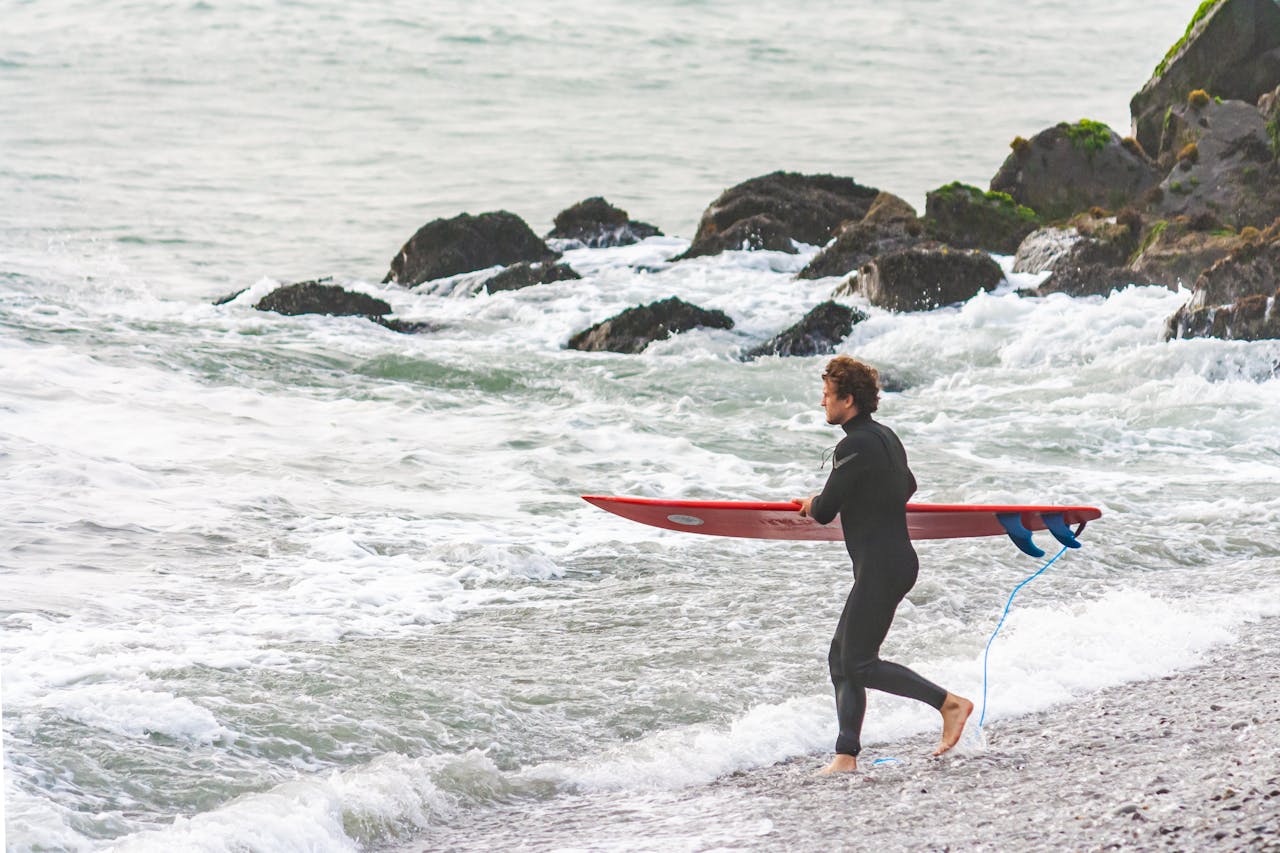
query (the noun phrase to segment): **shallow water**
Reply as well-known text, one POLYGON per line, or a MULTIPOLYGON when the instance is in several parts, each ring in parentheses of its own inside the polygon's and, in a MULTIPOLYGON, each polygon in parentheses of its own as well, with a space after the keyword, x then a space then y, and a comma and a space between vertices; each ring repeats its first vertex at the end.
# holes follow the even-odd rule
MULTIPOLYGON (((814 5, 798 11, 680 2, 653 9, 543 5, 537 13, 430 5, 375 13, 310 2, 278 7, 252 4, 16 6, 0 58, 0 93, 24 120, 0 126, 0 191, 14 202, 0 212, 0 530, 6 543, 2 644, 7 845, 14 849, 386 849, 429 846, 452 831, 617 798, 622 817, 670 800, 663 837, 680 838, 681 815, 719 808, 731 823, 737 792, 710 783, 726 774, 828 749, 835 732, 824 653, 849 580, 840 546, 719 539, 658 532, 599 513, 578 494, 778 499, 816 491, 833 434, 816 406, 821 359, 736 359, 825 299, 837 282, 792 279, 811 254, 731 253, 645 273, 684 249, 702 207, 727 185, 775 168, 846 173, 922 204, 925 190, 956 177, 984 184, 1014 136, 1086 114, 1123 126, 1126 101, 1194 11, 1178 3, 1104 15, 1100 7, 904 4, 891 11, 814 5), (544 231, 560 207, 598 193, 674 235, 627 248, 568 252, 584 279, 477 298, 381 289, 387 259, 425 219, 506 206, 544 231), (691 332, 629 357, 565 351, 569 335, 623 308, 671 295, 730 314, 735 330, 691 332), (444 324, 435 335, 399 336, 359 318, 276 317, 250 307, 279 282, 323 273, 389 300, 400 317, 444 324), (249 287, 226 307, 211 298, 249 287)), ((924 501, 1096 503, 1107 513, 1051 571, 1023 591, 992 655, 988 719, 1004 720, 1195 663, 1280 597, 1280 546, 1259 533, 1280 523, 1277 342, 1161 341, 1164 320, 1188 295, 1134 287, 1105 298, 1019 298, 1035 276, 1013 276, 1000 291, 924 315, 870 314, 844 345, 906 383, 881 409, 909 449, 924 501)), ((1040 565, 1000 540, 921 543, 922 579, 901 610, 886 653, 961 692, 980 694, 982 651, 1011 587, 1040 565)), ((871 745, 930 731, 929 714, 898 699, 874 697, 865 738, 871 745)), ((601 827, 580 818, 554 824, 537 847, 591 846, 601 827)))

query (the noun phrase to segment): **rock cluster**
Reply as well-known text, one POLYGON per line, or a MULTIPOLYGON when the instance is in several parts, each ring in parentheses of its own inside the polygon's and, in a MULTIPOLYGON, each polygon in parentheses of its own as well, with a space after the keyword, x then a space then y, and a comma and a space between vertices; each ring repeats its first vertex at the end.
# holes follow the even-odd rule
MULTIPOLYGON (((1207 0, 1130 105, 1134 136, 1123 138, 1105 124, 1087 119, 1055 124, 1026 139, 1018 136, 987 190, 954 182, 928 192, 923 218, 902 198, 846 177, 777 171, 728 188, 705 209, 690 247, 671 263, 740 249, 795 253, 799 244, 823 247, 797 277, 805 280, 847 276, 832 295, 860 294, 875 306, 894 311, 931 310, 991 290, 1003 279, 999 265, 986 253, 1014 254, 1014 272, 1049 272, 1034 294, 1103 295, 1132 283, 1192 288, 1192 298, 1166 323, 1170 337, 1280 338, 1276 307, 1280 249, 1280 4, 1272 0, 1207 0)), ((393 259, 384 282, 414 288, 426 282, 503 267, 487 278, 468 277, 468 290, 493 293, 579 277, 518 215, 503 211, 434 220, 421 227, 393 259)), ((570 348, 639 352, 649 343, 695 327, 732 328, 729 317, 672 299, 626 310, 572 337, 570 348)), ((565 250, 626 245, 662 233, 596 196, 561 211, 546 238, 565 250)), ((797 324, 744 356, 830 353, 862 316, 845 306, 825 302, 797 324)), ((380 300, 311 281, 274 292, 256 307, 287 313, 359 314, 385 320, 390 307, 380 300)))

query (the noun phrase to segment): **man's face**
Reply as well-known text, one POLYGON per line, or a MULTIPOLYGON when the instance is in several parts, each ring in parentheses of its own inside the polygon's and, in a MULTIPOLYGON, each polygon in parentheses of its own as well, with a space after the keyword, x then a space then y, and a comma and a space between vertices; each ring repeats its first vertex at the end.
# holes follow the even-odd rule
POLYGON ((855 416, 858 413, 851 394, 840 398, 830 380, 824 379, 821 405, 826 414, 827 422, 832 425, 842 425, 855 416))

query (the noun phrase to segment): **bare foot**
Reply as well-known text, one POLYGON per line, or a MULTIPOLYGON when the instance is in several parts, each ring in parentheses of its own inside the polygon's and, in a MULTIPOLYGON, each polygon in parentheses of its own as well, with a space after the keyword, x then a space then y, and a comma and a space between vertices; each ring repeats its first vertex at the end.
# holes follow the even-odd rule
POLYGON ((963 732, 964 726, 974 707, 972 702, 964 698, 948 693, 940 712, 943 718, 943 729, 940 742, 933 755, 938 756, 952 749, 958 742, 963 732))
POLYGON ((834 760, 824 769, 818 775, 830 775, 838 773, 856 772, 857 768, 857 761, 855 756, 844 754, 836 754, 834 760))

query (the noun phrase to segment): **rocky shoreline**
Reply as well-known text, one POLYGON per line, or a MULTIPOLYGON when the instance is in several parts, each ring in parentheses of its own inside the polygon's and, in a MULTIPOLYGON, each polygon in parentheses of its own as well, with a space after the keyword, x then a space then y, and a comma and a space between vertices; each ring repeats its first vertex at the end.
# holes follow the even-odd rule
POLYGON ((474 849, 468 838, 505 839, 511 849, 544 849, 541 838, 562 838, 567 825, 591 826, 591 836, 561 850, 731 850, 1034 851, 1181 850, 1280 851, 1280 658, 1280 617, 1240 625, 1236 642, 1209 651, 1200 665, 1153 680, 1107 688, 1040 713, 988 722, 980 739, 968 732, 955 752, 936 760, 928 756, 937 736, 932 731, 894 742, 870 744, 863 754, 860 772, 833 777, 817 776, 830 755, 806 756, 765 768, 738 771, 702 787, 653 795, 642 807, 622 807, 609 795, 587 795, 572 807, 522 812, 518 821, 505 811, 434 830, 432 848, 474 849), (732 803, 733 825, 711 812, 691 817, 682 804, 690 798, 732 803), (680 842, 671 839, 670 826, 680 825, 680 842))
POLYGON ((813 776, 823 757, 800 759, 762 771, 738 774, 723 782, 761 796, 761 811, 773 823, 772 842, 792 837, 795 849, 819 849, 821 835, 829 832, 829 849, 937 850, 1231 850, 1280 851, 1280 697, 1274 687, 1280 680, 1280 618, 1242 625, 1238 642, 1211 651, 1203 665, 1155 680, 1104 689, 1074 703, 1024 717, 987 723, 984 747, 963 746, 952 758, 928 759, 929 737, 876 746, 864 755, 868 772, 835 781, 813 776), (937 821, 924 826, 892 819, 906 801, 917 814, 924 799, 936 806, 937 821), (872 764, 878 755, 916 756, 903 763, 872 764))
MULTIPOLYGON (((1034 294, 1103 295, 1132 283, 1191 289, 1191 299, 1166 322, 1166 338, 1211 337, 1240 340, 1280 338, 1280 19, 1280 6, 1271 0, 1206 0, 1130 105, 1134 135, 1124 137, 1096 120, 1063 121, 1027 138, 1017 137, 987 190, 954 182, 928 192, 923 216, 894 194, 839 176, 773 172, 727 189, 705 209, 688 249, 667 262, 682 263, 728 251, 797 252, 800 244, 821 248, 799 278, 839 277, 832 298, 858 296, 887 311, 919 311, 962 302, 996 286, 1004 278, 989 254, 1015 254, 1015 272, 1050 273, 1034 294)), ((413 289, 453 276, 480 273, 473 290, 508 290, 576 279, 579 275, 560 260, 565 249, 627 245, 662 233, 595 196, 560 212, 551 231, 540 239, 516 213, 497 211, 428 221, 394 255, 383 284, 413 289)), ((572 336, 566 348, 637 354, 653 341, 708 324, 731 329, 733 321, 673 296, 626 310, 572 336)), ((286 303, 290 313, 363 314, 398 332, 435 331, 431 323, 402 323, 364 305, 339 286, 302 281, 286 296, 255 303, 261 311, 286 303)), ((743 355, 816 355, 834 351, 844 319, 813 334, 787 330, 789 344, 769 344, 743 355)))

